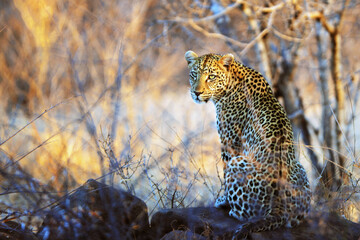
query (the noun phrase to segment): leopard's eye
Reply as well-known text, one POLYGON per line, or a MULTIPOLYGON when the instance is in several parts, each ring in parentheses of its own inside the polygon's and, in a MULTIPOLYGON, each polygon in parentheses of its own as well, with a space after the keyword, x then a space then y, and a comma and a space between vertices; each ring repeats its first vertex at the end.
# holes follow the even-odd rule
POLYGON ((197 73, 195 72, 190 72, 190 77, 196 79, 197 75, 197 73))
POLYGON ((216 79, 216 75, 209 75, 208 78, 209 81, 212 81, 216 79))

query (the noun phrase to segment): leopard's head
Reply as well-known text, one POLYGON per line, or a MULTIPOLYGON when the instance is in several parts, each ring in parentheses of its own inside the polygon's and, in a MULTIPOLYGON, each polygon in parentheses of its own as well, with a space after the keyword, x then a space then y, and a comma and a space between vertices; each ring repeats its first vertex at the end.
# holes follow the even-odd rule
POLYGON ((185 54, 185 59, 187 60, 188 66, 190 70, 190 75, 191 95, 194 101, 198 103, 201 102, 206 102, 210 100, 216 101, 220 99, 224 94, 231 79, 230 72, 230 68, 234 60, 234 56, 231 54, 221 55, 213 54, 209 54, 198 57, 196 53, 192 51, 187 51, 185 54))

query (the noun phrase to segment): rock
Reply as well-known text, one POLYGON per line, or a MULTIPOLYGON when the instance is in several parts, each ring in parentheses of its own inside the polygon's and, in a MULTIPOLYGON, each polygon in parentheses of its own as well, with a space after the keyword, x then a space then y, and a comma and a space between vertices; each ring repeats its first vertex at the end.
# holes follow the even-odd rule
POLYGON ((202 235, 205 237, 218 236, 222 236, 231 231, 236 230, 240 222, 237 220, 228 216, 227 211, 222 210, 212 207, 199 207, 195 208, 175 209, 167 209, 159 211, 152 216, 151 222, 151 226, 157 239, 159 239, 165 234, 173 230, 184 229, 189 229, 194 232, 202 235))
POLYGON ((207 240, 207 238, 198 234, 192 232, 187 230, 188 231, 175 230, 168 233, 159 240, 207 240))
POLYGON ((0 239, 17 240, 38 240, 38 239, 33 232, 25 227, 22 226, 18 223, 13 221, 9 221, 0 224, 0 239))
MULTIPOLYGON (((174 232, 173 238, 170 238, 167 233, 179 229, 191 231, 207 239, 231 239, 233 233, 241 222, 227 215, 228 210, 219 209, 212 207, 197 207, 199 208, 175 209, 162 210, 153 215, 151 222, 151 226, 157 239, 165 235, 169 239, 192 239, 183 235, 184 238, 179 238, 174 232)), ((360 236, 360 225, 347 220, 334 213, 324 213, 314 212, 301 224, 297 227, 292 229, 286 228, 281 228, 274 231, 268 231, 251 234, 251 239, 258 240, 292 239, 296 240, 315 239, 341 239, 358 240, 360 236)))
POLYGON ((48 213, 38 233, 42 239, 137 239, 150 239, 149 234, 149 224, 147 206, 142 200, 126 192, 90 179, 73 193, 63 198, 59 204, 48 213))

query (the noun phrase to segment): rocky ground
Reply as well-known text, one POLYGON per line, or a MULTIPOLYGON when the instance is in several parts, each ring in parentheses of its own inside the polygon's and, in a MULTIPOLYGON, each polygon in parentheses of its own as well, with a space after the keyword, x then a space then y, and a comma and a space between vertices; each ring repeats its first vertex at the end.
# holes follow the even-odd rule
MULTIPOLYGON (((160 239, 164 240, 177 239, 231 239, 234 231, 239 225, 239 221, 228 216, 226 209, 217 209, 213 207, 202 207, 179 209, 165 209, 155 213, 149 222, 147 207, 143 201, 135 196, 91 179, 73 193, 64 197, 57 206, 51 209, 38 232, 34 233, 14 221, 9 221, 0 225, 0 239, 26 240, 47 239, 103 239, 132 239, 147 240, 160 239)), ((251 234, 251 239, 330 239, 360 239, 360 225, 347 220, 333 213, 325 212, 312 212, 308 218, 299 226, 292 229, 282 228, 278 230, 251 234)))

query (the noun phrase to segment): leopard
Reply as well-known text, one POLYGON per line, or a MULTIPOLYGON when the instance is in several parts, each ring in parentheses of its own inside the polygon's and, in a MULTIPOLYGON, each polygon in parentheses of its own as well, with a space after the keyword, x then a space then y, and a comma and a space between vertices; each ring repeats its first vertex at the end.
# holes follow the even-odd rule
POLYGON ((274 230, 281 227, 294 227, 300 224, 309 213, 312 195, 308 178, 305 170, 296 156, 293 135, 292 125, 280 102, 275 96, 270 85, 261 73, 235 60, 234 55, 230 53, 222 55, 210 53, 200 56, 190 50, 184 54, 189 70, 190 91, 192 99, 197 103, 213 102, 216 110, 216 122, 221 148, 221 158, 223 165, 224 178, 223 185, 224 193, 215 200, 215 207, 220 208, 228 207, 230 216, 240 220, 239 226, 233 233, 233 239, 247 238, 250 233, 274 230))

